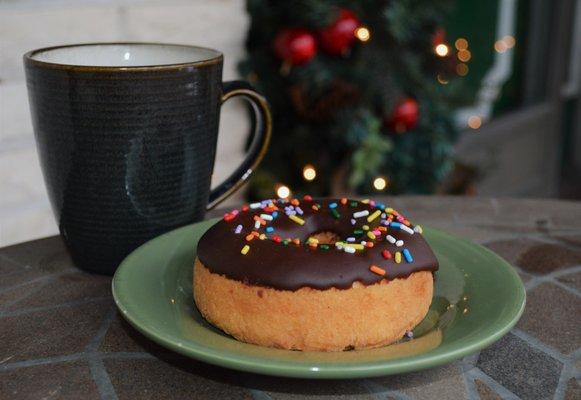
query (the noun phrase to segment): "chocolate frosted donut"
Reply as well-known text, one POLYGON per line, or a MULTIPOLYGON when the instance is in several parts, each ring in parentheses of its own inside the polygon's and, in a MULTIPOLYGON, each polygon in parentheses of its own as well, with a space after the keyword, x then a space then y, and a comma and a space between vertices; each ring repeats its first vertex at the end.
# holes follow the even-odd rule
POLYGON ((314 199, 307 196, 302 200, 270 200, 252 204, 226 214, 223 219, 207 231, 199 241, 194 272, 194 293, 196 304, 207 320, 240 340, 267 346, 306 350, 337 350, 375 347, 393 342, 423 319, 431 302, 433 287, 432 273, 438 269, 438 262, 421 234, 421 227, 412 225, 403 215, 385 205, 369 201, 314 199), (381 304, 383 308, 369 312, 369 300, 381 304))

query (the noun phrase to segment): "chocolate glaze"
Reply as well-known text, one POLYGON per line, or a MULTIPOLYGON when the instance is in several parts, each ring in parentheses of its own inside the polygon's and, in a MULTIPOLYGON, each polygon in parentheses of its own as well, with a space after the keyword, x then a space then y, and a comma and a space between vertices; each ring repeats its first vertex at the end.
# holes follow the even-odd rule
MULTIPOLYGON (((422 235, 418 233, 411 235, 401 230, 388 227, 388 233, 398 239, 404 240, 404 246, 397 247, 384 239, 385 235, 370 248, 350 254, 337 250, 333 245, 329 250, 313 249, 303 243, 315 232, 326 231, 336 232, 343 240, 352 235, 354 230, 367 223, 371 228, 379 226, 379 218, 368 224, 366 218, 359 218, 354 228, 350 221, 354 212, 368 209, 371 214, 376 208, 360 202, 354 209, 348 203, 342 206, 338 200, 315 199, 311 201, 301 200, 301 207, 304 211, 305 224, 301 226, 288 218, 284 213, 284 206, 280 205, 279 216, 269 223, 276 230, 267 236, 278 235, 282 238, 300 238, 302 244, 298 246, 291 243, 287 246, 269 239, 263 240, 256 238, 250 242, 246 241, 245 236, 255 229, 253 216, 261 213, 261 209, 249 210, 241 213, 231 221, 221 220, 208 230, 199 241, 197 252, 200 261, 212 272, 224 275, 229 278, 249 284, 285 290, 297 290, 303 287, 322 289, 333 287, 341 289, 349 289, 355 280, 367 285, 378 282, 385 278, 391 279, 409 276, 413 272, 424 270, 433 271, 438 269, 437 259, 422 235), (414 259, 412 263, 408 263, 402 258, 401 264, 396 264, 394 260, 385 260, 380 253, 387 248, 392 254, 405 248, 409 249, 414 259), (333 202, 338 202, 337 210, 341 215, 341 219, 334 219, 327 205, 333 202), (383 277, 368 270, 372 263, 386 270, 387 274, 383 277), (242 255, 240 251, 247 243, 250 247, 248 254, 242 255), (312 211, 311 206, 316 203, 323 205, 319 211, 312 211), (235 234, 234 230, 241 223, 243 227, 242 234, 235 234)), ((357 237, 358 241, 367 239, 357 237)))

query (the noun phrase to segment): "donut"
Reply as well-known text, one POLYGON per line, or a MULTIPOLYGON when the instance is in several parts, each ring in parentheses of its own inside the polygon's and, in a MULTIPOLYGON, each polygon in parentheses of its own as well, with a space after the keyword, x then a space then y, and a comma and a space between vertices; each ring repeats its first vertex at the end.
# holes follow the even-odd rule
POLYGON ((396 210, 384 204, 370 200, 330 199, 316 199, 306 196, 302 199, 273 199, 250 204, 227 213, 200 238, 194 263, 193 283, 194 301, 202 316, 210 323, 238 340, 262 346, 301 351, 337 351, 363 349, 387 345, 411 335, 411 331, 426 315, 432 300, 435 272, 438 268, 438 261, 422 235, 422 227, 413 224, 396 210))

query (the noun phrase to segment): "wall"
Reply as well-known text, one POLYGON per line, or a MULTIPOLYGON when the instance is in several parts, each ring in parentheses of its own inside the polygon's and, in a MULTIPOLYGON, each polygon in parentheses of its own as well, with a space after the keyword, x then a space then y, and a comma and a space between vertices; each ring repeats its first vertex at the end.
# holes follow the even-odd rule
MULTIPOLYGON (((243 40, 248 25, 243 0, 192 0, 188 1, 172 0, 163 1, 129 0, 0 0, 0 247, 57 233, 56 225, 50 208, 37 158, 29 113, 21 56, 28 50, 57 44, 102 41, 150 41, 194 44, 220 49, 225 55, 224 79, 236 78, 236 63, 243 55, 243 40)), ((248 127, 242 105, 233 101, 223 107, 214 182, 222 180, 242 159, 244 141, 248 127)))

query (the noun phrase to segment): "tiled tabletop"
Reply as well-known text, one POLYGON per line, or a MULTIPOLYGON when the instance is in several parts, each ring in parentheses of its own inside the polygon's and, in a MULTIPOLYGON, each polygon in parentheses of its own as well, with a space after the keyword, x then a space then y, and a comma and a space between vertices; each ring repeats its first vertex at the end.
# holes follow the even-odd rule
POLYGON ((128 325, 117 313, 110 294, 110 277, 91 275, 73 267, 59 237, 52 237, 0 249, 0 399, 167 399, 198 398, 222 399, 231 398, 260 399, 330 398, 349 399, 488 399, 511 398, 536 399, 581 399, 581 203, 555 201, 437 197, 400 197, 387 199, 390 205, 402 210, 414 221, 445 230, 485 245, 505 258, 517 269, 527 289, 527 305, 523 316, 515 329, 495 344, 479 353, 445 366, 425 371, 381 378, 346 381, 313 381, 277 378, 232 371, 194 361, 170 352, 149 341, 128 325))

